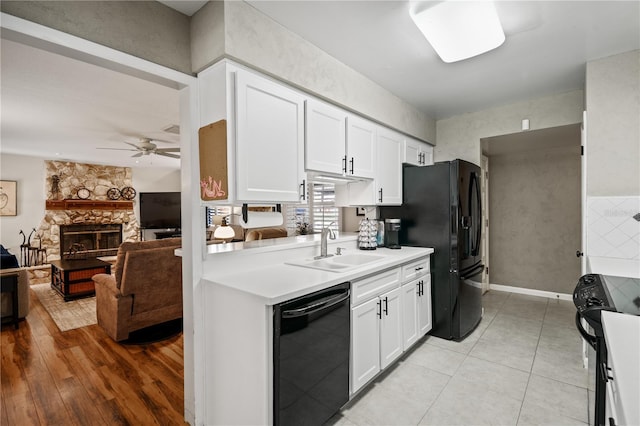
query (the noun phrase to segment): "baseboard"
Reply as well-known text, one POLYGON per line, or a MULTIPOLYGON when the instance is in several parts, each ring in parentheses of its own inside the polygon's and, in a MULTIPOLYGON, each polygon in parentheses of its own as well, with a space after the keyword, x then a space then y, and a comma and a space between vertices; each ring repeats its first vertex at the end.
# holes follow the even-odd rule
POLYGON ((572 295, 568 294, 545 291, 540 290, 509 286, 497 284, 490 284, 489 289, 491 290, 507 292, 522 294, 547 298, 571 301, 573 300, 572 295))

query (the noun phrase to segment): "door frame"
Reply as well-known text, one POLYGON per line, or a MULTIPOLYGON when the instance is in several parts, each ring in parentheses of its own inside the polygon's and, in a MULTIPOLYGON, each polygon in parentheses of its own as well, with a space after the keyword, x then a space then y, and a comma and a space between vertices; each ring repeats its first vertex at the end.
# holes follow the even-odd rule
POLYGON ((203 409, 195 403, 196 399, 201 399, 204 392, 202 349, 202 338, 195 335, 202 332, 194 328, 194 319, 201 315, 201 307, 193 302, 200 299, 196 295, 202 272, 202 265, 205 252, 204 214, 200 214, 199 192, 193 189, 199 187, 191 182, 198 182, 198 147, 199 107, 197 78, 114 49, 5 13, 0 13, 0 38, 5 39, 108 69, 178 90, 180 95, 181 190, 182 226, 183 231, 182 242, 183 283, 191 283, 191 285, 183 285, 183 311, 194 313, 190 316, 186 314, 183 319, 184 353, 184 419, 191 424, 196 424, 196 419, 203 419, 203 409))
POLYGON ((489 291, 490 285, 489 264, 490 260, 489 243, 489 181, 489 157, 485 155, 481 155, 481 171, 482 177, 481 182, 482 206, 483 234, 484 238, 482 241, 481 259, 485 267, 482 276, 482 292, 483 294, 489 291))

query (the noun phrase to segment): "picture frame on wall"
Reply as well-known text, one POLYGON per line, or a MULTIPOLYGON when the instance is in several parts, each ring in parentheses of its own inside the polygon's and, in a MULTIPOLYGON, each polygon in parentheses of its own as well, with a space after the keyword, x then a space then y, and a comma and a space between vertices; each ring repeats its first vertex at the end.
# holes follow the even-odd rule
POLYGON ((0 180, 0 216, 17 216, 17 181, 0 180))
POLYGON ((364 207, 357 207, 356 210, 356 215, 359 216, 365 216, 366 212, 366 208, 364 207))

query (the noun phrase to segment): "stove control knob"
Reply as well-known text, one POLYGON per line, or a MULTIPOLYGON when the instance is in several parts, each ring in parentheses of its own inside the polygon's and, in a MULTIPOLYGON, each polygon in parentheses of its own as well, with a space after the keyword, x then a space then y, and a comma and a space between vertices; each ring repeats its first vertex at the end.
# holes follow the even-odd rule
POLYGON ((595 297, 588 297, 586 301, 586 305, 587 307, 602 306, 603 304, 601 300, 595 297))

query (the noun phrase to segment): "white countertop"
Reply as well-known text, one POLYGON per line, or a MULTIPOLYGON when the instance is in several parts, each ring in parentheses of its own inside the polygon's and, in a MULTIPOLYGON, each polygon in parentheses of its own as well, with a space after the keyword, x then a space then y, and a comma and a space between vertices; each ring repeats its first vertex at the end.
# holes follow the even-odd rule
POLYGON ((617 424, 634 425, 640 425, 640 368, 640 316, 624 314, 606 311, 601 311, 601 318, 605 336, 610 364, 613 368, 614 379, 618 390, 618 397, 624 412, 624 419, 617 419, 617 424))
POLYGON ((591 256, 587 256, 588 268, 589 273, 636 278, 640 278, 640 260, 601 257, 591 256))
MULTIPOLYGON (((285 264, 285 261, 294 260, 292 256, 272 265, 248 271, 237 271, 225 274, 211 274, 203 276, 203 280, 238 290, 263 300, 266 305, 273 305, 288 300, 344 282, 370 275, 396 265, 418 259, 434 252, 432 248, 404 247, 398 250, 382 248, 367 253, 385 256, 383 259, 352 269, 346 272, 332 272, 285 264)), ((297 244, 308 245, 304 243, 316 244, 317 237, 308 241, 302 241, 297 244)), ((280 240, 291 240, 288 238, 280 240)))

